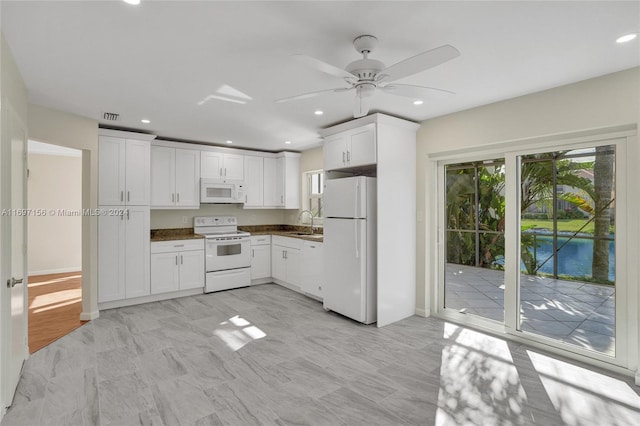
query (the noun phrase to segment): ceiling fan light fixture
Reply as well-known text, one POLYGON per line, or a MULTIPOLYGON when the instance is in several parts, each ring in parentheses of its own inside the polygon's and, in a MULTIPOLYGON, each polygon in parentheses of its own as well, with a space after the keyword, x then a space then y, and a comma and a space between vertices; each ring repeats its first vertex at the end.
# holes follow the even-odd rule
POLYGON ((638 34, 638 33, 633 32, 635 33, 629 33, 621 36, 616 39, 616 43, 620 43, 619 44, 628 42, 633 40, 637 38, 638 34))
POLYGON ((375 94, 376 85, 367 83, 362 83, 364 84, 359 84, 356 89, 356 93, 358 97, 362 98, 366 98, 371 97, 375 94))

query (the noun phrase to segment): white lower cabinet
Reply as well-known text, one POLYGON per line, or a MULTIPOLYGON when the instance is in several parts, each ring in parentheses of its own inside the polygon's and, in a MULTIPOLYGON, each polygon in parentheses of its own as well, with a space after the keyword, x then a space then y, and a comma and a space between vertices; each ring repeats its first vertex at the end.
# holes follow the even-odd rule
POLYGON ((272 236, 271 259, 271 269, 273 278, 282 282, 299 288, 301 283, 300 254, 303 240, 279 236, 272 236))
POLYGON ((323 298, 322 288, 323 288, 323 242, 304 241, 301 254, 301 290, 306 293, 320 299, 323 298))
POLYGON ((252 282, 256 280, 265 280, 271 277, 271 235, 263 235, 259 236, 251 236, 251 276, 252 282))
POLYGON ((110 214, 99 217, 98 224, 98 302, 102 303, 145 296, 150 294, 149 254, 150 220, 149 206, 114 206, 100 206, 110 214))
POLYGON ((157 294, 197 288, 204 288, 205 270, 204 239, 191 239, 187 240, 159 241, 151 243, 151 294, 157 294))

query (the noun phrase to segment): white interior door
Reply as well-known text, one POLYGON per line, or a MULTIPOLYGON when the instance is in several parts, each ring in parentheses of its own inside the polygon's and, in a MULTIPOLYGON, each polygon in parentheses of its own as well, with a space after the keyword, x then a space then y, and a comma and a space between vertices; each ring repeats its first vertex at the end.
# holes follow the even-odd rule
POLYGON ((3 321, 7 326, 3 331, 5 336, 2 340, 2 345, 9 350, 3 350, 3 370, 2 374, 4 387, 3 392, 3 406, 10 406, 19 379, 22 365, 28 351, 27 344, 26 286, 27 282, 25 253, 26 245, 26 238, 25 215, 19 213, 24 212, 26 204, 26 128, 15 115, 10 107, 6 109, 7 119, 7 135, 10 142, 8 147, 9 153, 5 150, 3 154, 3 159, 9 158, 9 161, 3 161, 3 167, 9 168, 8 181, 3 188, 10 187, 10 197, 2 199, 11 214, 6 217, 3 239, 2 243, 6 261, 5 265, 10 266, 5 275, 8 297, 3 299, 10 304, 9 309, 4 310, 3 321))

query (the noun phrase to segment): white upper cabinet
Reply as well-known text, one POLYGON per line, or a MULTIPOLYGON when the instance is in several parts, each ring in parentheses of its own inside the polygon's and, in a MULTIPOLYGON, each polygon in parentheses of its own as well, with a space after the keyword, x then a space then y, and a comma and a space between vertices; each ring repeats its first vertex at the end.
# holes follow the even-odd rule
POLYGON ((330 136, 325 139, 323 148, 324 156, 324 169, 328 171, 376 164, 377 160, 376 143, 376 126, 373 122, 359 128, 350 130, 330 136))
POLYGON ((261 193, 261 201, 258 201, 259 194, 255 194, 251 203, 248 196, 244 208, 274 208, 297 209, 300 205, 300 154, 288 152, 277 153, 275 159, 272 155, 263 157, 265 158, 245 156, 245 184, 248 195, 256 186, 261 193), (260 158, 261 162, 256 159, 260 158))
POLYGON ((108 136, 100 136, 99 141, 99 204, 116 206, 127 205, 150 205, 150 146, 148 141, 144 141, 108 136))
POLYGON ((245 189, 246 199, 244 205, 245 208, 252 207, 262 207, 264 198, 263 195, 264 194, 263 157, 255 156, 244 156, 245 184, 245 189))
POLYGON ((214 179, 222 181, 228 181, 232 180, 241 181, 245 180, 244 169, 244 157, 243 155, 206 151, 202 151, 201 156, 201 178, 210 179, 214 179))
POLYGON ((159 146, 151 146, 151 207, 156 208, 199 208, 199 203, 200 151, 159 146))
POLYGON ((279 205, 279 200, 276 189, 276 158, 266 157, 263 160, 263 205, 266 207, 275 207, 279 205))

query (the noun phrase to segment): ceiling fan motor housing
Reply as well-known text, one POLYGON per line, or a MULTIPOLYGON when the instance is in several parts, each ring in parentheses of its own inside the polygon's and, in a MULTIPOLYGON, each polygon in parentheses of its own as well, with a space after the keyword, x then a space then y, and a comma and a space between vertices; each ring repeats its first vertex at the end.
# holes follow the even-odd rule
POLYGON ((375 81, 375 77, 384 69, 385 69, 385 65, 380 61, 373 59, 368 58, 364 58, 352 62, 346 67, 346 71, 350 72, 358 77, 359 81, 375 81))

